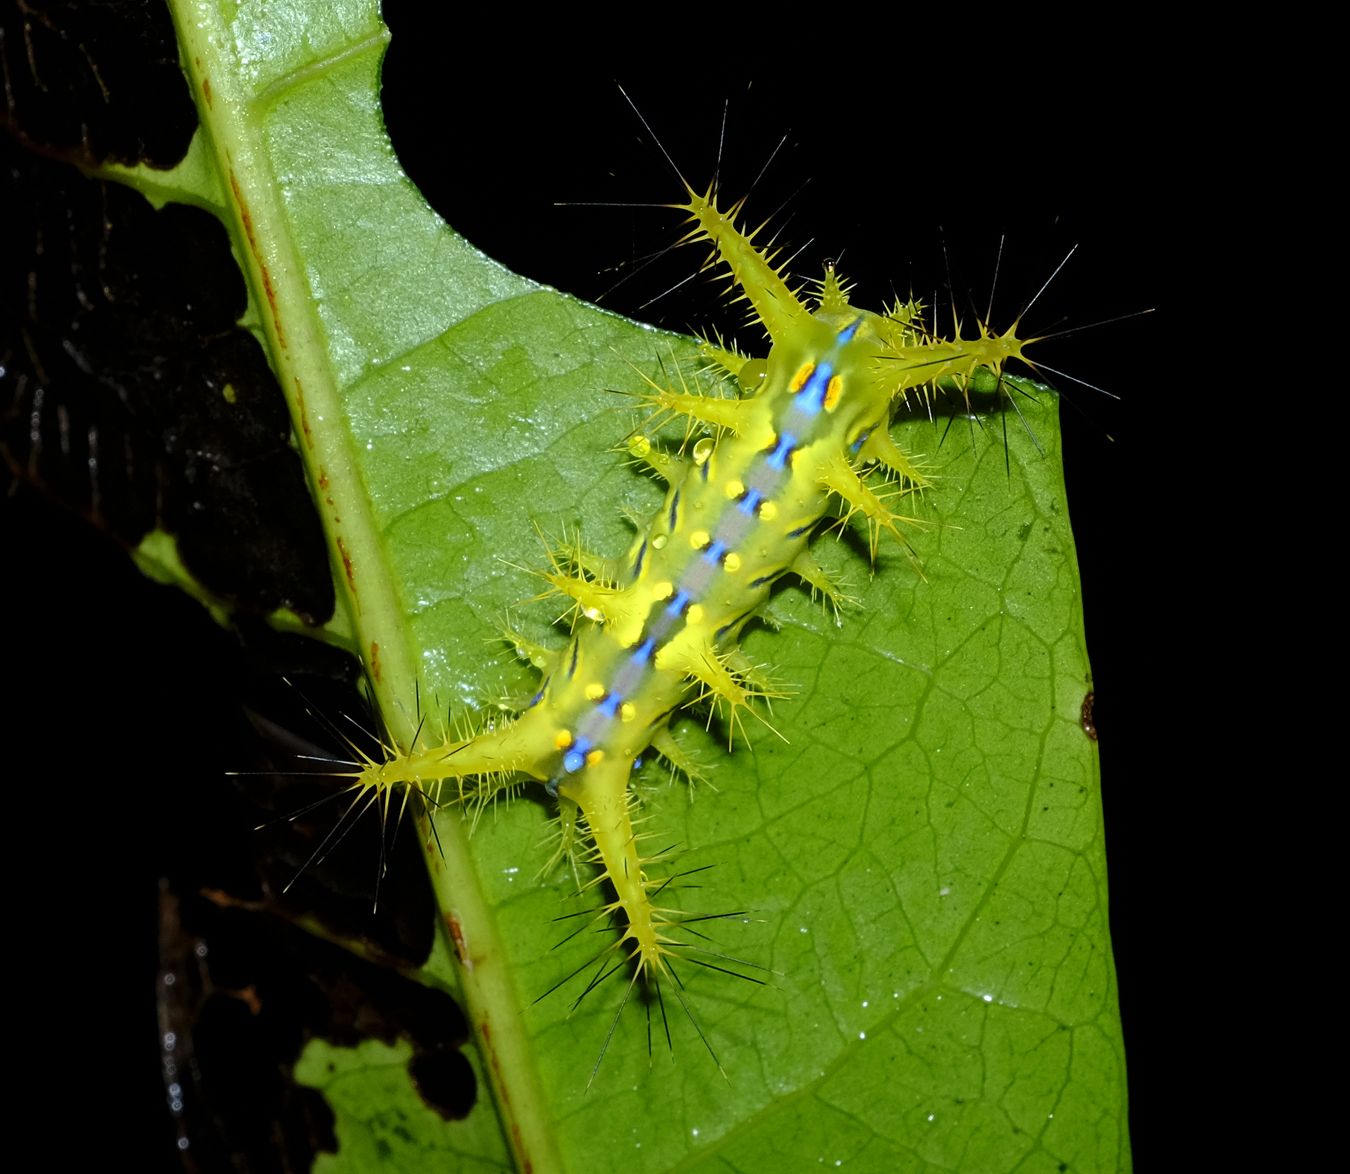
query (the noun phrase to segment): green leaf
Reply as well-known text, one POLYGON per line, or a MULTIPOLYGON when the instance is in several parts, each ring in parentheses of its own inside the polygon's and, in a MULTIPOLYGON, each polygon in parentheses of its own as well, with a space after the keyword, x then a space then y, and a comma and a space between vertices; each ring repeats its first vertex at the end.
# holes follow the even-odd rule
MULTIPOLYGON (((461 989, 497 1087, 464 1122, 433 1122, 386 1055, 310 1052, 304 1065, 338 1110, 342 1148, 330 1169, 503 1159, 502 1137, 532 1169, 792 1168, 808 1162, 881 1170, 1112 1170, 1128 1167, 1123 1061, 1109 942, 1096 749, 1079 724, 1090 682, 1060 465, 1055 399, 1048 392, 1020 406, 1038 446, 1015 424, 1006 438, 938 446, 944 421, 901 420, 895 435, 909 449, 931 454, 942 474, 915 539, 923 575, 896 549, 883 549, 870 579, 854 541, 821 556, 852 571, 861 605, 841 622, 794 589, 773 600, 781 631, 753 630, 746 650, 800 690, 775 707, 774 726, 731 754, 686 719, 678 731, 711 765, 712 784, 693 792, 647 767, 639 781, 649 824, 697 875, 678 896, 690 910, 748 913, 708 925, 721 950, 771 972, 763 987, 704 970, 687 975, 683 997, 728 1074, 724 1082, 682 1010, 666 995, 674 1052, 666 1051, 659 1007, 625 1006, 592 1087, 587 1082, 624 992, 617 975, 569 1012, 566 990, 534 1001, 611 938, 585 933, 555 949, 574 923, 553 920, 597 904, 565 875, 546 874, 549 809, 536 792, 485 813, 471 839, 458 810, 441 811, 428 858, 460 961, 441 951, 425 977, 461 989)), ((619 507, 651 510, 660 493, 611 451, 634 422, 622 391, 688 346, 505 272, 444 227, 401 174, 380 126, 378 71, 387 38, 372 4, 242 6, 177 0, 175 14, 204 129, 188 169, 156 182, 155 196, 219 206, 251 286, 254 316, 293 410, 347 602, 339 627, 362 653, 391 732, 406 740, 418 721, 418 696, 458 715, 531 690, 531 676, 489 645, 502 614, 539 589, 525 570, 542 559, 536 531, 580 527, 590 547, 614 553, 627 541, 619 507)), ((543 640, 548 612, 519 612, 543 640)))

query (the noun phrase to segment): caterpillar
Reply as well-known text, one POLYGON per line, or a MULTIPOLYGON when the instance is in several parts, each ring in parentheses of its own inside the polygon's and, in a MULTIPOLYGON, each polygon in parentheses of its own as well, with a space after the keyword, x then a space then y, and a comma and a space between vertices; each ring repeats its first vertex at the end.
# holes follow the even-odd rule
POLYGON ((692 777, 700 772, 669 732, 671 716, 690 704, 706 704, 733 740, 750 713, 767 721, 759 706, 786 691, 744 653, 739 639, 781 577, 793 574, 837 608, 846 594, 810 552, 811 539, 829 524, 862 517, 873 558, 883 535, 909 549, 904 503, 931 484, 920 462, 895 444, 887 428, 895 405, 939 387, 997 389, 1030 341, 980 325, 969 337, 940 338, 925 325, 919 304, 902 300, 881 314, 853 306, 846 281, 831 264, 808 301, 751 233, 738 226, 743 204, 722 208, 713 186, 701 194, 685 183, 686 243, 710 246, 708 266, 720 269, 768 335, 772 346, 762 360, 705 340, 700 350, 709 371, 736 384, 737 394, 649 380, 637 396, 657 420, 680 418, 703 437, 673 454, 639 431, 626 444, 629 456, 667 482, 665 500, 619 560, 605 559, 568 539, 550 554, 546 594, 564 599, 575 628, 565 649, 551 652, 509 629, 504 635, 539 671, 538 688, 520 711, 470 731, 422 733, 410 748, 363 762, 351 785, 386 809, 399 789, 482 805, 526 780, 540 785, 561 818, 559 856, 594 863, 614 894, 605 909, 621 927, 582 996, 620 968, 629 971, 622 1007, 640 986, 662 1001, 666 987, 684 1005, 679 968, 685 962, 726 969, 726 960, 697 937, 698 920, 669 904, 663 852, 650 850, 652 829, 639 829, 631 780, 635 764, 652 750, 692 777))

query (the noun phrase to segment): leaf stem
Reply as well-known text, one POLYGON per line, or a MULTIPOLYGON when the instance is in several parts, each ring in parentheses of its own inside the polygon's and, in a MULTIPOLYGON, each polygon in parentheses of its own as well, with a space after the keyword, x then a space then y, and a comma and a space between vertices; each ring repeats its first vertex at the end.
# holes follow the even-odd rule
MULTIPOLYGON (((171 0, 182 59, 225 198, 224 218, 252 295, 253 310, 291 413, 295 435, 325 527, 337 588, 391 737, 405 743, 415 735, 417 672, 397 583, 389 572, 384 540, 364 488, 343 398, 344 388, 328 345, 317 292, 312 288, 293 198, 281 181, 269 121, 292 88, 325 81, 324 61, 308 60, 281 72, 266 73, 268 46, 295 44, 296 29, 266 28, 268 13, 198 0, 171 0)), ((495 922, 468 853, 466 824, 457 813, 440 818, 436 836, 421 836, 450 944, 459 963, 454 975, 479 1038, 504 1133, 521 1169, 544 1171, 562 1168, 547 1119, 534 1055, 495 922)), ((370 56, 372 93, 388 35, 374 4, 357 5, 340 57, 370 56)), ((286 9, 274 8, 270 20, 284 22, 286 9)))

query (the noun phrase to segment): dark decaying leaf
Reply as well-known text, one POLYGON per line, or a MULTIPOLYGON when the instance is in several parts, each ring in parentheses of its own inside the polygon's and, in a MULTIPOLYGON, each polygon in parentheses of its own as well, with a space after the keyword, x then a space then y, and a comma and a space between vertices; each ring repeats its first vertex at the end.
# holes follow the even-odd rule
POLYGON ((150 5, 28 8, 3 37, 11 132, 3 145, 3 199, 11 259, 0 278, 0 452, 10 477, 22 477, 133 548, 155 527, 172 534, 188 571, 212 593, 247 613, 262 614, 285 606, 316 623, 332 615, 333 599, 322 538, 290 440, 289 416, 258 341, 239 321, 246 305, 245 289, 221 222, 201 209, 171 204, 157 211, 124 184, 87 181, 76 168, 111 162, 169 165, 184 152, 195 119, 177 62, 167 13, 150 5))

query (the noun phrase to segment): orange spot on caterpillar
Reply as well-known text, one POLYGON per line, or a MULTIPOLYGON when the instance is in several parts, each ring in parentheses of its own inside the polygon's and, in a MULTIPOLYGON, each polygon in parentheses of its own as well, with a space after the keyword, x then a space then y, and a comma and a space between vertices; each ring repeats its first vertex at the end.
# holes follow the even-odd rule
POLYGON ((809 362, 800 366, 790 381, 788 387, 789 394, 797 394, 809 379, 815 367, 814 363, 809 362))
POLYGON ((829 381, 823 402, 824 411, 833 411, 837 405, 843 388, 843 380, 841 375, 833 375, 829 381))

